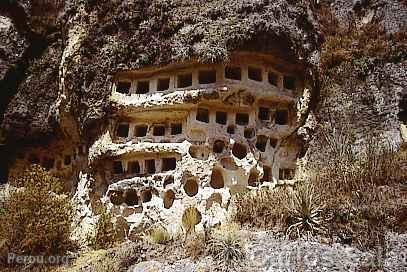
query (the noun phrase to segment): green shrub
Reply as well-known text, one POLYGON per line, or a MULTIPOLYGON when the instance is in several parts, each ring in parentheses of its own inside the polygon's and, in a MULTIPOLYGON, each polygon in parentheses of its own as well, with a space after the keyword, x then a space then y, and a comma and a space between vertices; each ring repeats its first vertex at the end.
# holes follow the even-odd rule
POLYGON ((39 166, 33 165, 23 173, 23 175, 10 182, 16 189, 12 191, 4 204, 4 209, 0 216, 0 240, 3 240, 9 251, 17 254, 34 255, 55 255, 62 254, 72 246, 69 236, 71 231, 71 218, 73 210, 71 201, 67 196, 62 194, 62 184, 59 179, 48 175, 46 171, 39 166))

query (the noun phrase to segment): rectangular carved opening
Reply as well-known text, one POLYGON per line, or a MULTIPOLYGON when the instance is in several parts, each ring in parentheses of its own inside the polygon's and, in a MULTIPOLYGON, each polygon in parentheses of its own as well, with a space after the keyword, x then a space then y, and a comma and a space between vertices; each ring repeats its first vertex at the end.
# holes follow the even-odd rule
POLYGON ((216 123, 224 125, 226 125, 227 121, 227 113, 225 112, 217 111, 216 114, 216 123))
POLYGON ((225 78, 228 79, 237 80, 241 80, 241 68, 239 67, 226 66, 225 69, 225 78))
POLYGON ((259 119, 265 121, 271 120, 270 119, 270 109, 265 107, 259 107, 258 116, 259 119))
POLYGON ((287 125, 288 123, 288 110, 277 110, 275 113, 275 123, 279 125, 287 125))
POLYGON ((287 169, 281 168, 283 169, 279 169, 279 179, 284 180, 290 180, 294 179, 295 174, 295 170, 293 169, 287 169))
POLYGON ((69 165, 71 164, 72 160, 72 159, 71 155, 65 155, 64 160, 64 165, 68 166, 69 165))
POLYGON ((145 94, 149 92, 149 81, 138 81, 137 86, 137 88, 136 93, 139 94, 145 94))
POLYGON ((42 165, 46 170, 50 170, 50 169, 54 168, 55 160, 52 158, 44 158, 42 164, 42 165))
POLYGON ((272 146, 274 148, 277 146, 278 140, 279 139, 271 138, 270 139, 270 146, 272 146))
POLYGON ((271 167, 264 165, 263 168, 263 172, 264 172, 263 176, 261 180, 261 182, 268 182, 272 180, 272 171, 271 167))
POLYGON ((287 89, 294 90, 295 88, 295 81, 296 83, 295 77, 291 76, 284 76, 283 84, 285 89, 287 89))
POLYGON ((160 78, 159 80, 158 78, 157 87, 157 91, 164 91, 169 89, 170 83, 170 78, 160 78))
POLYGON ((216 83, 216 70, 201 70, 203 71, 199 71, 199 84, 209 84, 216 83))
POLYGON ((119 124, 117 128, 116 134, 117 136, 122 138, 126 138, 128 137, 129 129, 129 124, 123 123, 121 124, 119 124))
POLYGON ((186 74, 184 74, 178 75, 177 82, 177 87, 179 88, 183 88, 192 86, 192 74, 190 73, 186 74))
POLYGON ((182 124, 180 123, 174 123, 172 124, 171 125, 171 135, 175 135, 182 134, 182 124))
POLYGON ((140 165, 138 161, 133 161, 129 163, 129 170, 131 174, 140 174, 140 165))
POLYGON ((140 125, 135 127, 135 136, 138 137, 145 137, 147 135, 147 131, 148 129, 147 125, 140 125))
POLYGON ((248 70, 248 78, 255 81, 262 81, 262 70, 261 68, 251 67, 249 65, 248 70))
POLYGON ((118 81, 116 88, 116 92, 124 94, 129 94, 130 90, 131 84, 130 82, 126 82, 120 81, 119 83, 118 81))
POLYGON ((236 113, 236 124, 241 125, 247 125, 249 122, 249 114, 247 113, 236 113))
POLYGON ((175 170, 176 168, 176 159, 174 158, 163 158, 162 161, 162 171, 166 171, 175 170))
POLYGON ((165 126, 163 125, 156 125, 155 127, 154 125, 153 131, 153 135, 156 136, 164 136, 165 134, 165 126))
POLYGON ((227 133, 232 135, 235 134, 235 126, 233 125, 229 125, 227 128, 227 133))
POLYGON ((150 160, 145 160, 146 173, 149 174, 154 174, 156 172, 155 161, 154 159, 148 159, 150 160))
POLYGON ((244 131, 244 137, 248 139, 250 139, 254 137, 255 135, 255 129, 253 128, 245 128, 244 131))
POLYGON ((197 109, 196 120, 203 122, 208 123, 209 123, 209 110, 204 108, 199 108, 197 109))
POLYGON ((259 135, 257 138, 256 145, 256 147, 259 151, 264 152, 266 151, 266 149, 268 137, 263 135, 259 135))
POLYGON ((116 174, 121 174, 123 173, 123 169, 122 162, 120 161, 114 161, 113 164, 113 173, 116 174))
POLYGON ((268 80, 271 85, 278 86, 278 76, 277 74, 273 72, 269 72, 268 75, 268 80))

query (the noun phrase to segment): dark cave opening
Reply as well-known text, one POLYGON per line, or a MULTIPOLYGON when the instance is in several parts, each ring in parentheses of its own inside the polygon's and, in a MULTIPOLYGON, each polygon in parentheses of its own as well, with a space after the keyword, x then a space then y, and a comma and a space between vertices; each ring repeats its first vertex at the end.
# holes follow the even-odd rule
POLYGON ((5 145, 0 145, 0 184, 6 183, 8 178, 8 157, 7 153, 8 153, 5 145))

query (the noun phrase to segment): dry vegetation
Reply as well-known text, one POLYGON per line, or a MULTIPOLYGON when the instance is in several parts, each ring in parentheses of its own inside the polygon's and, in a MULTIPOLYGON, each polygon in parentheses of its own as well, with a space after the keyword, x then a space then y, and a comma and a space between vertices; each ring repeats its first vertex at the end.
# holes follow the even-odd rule
POLYGON ((0 214, 0 243, 2 247, 0 251, 4 258, 9 252, 22 255, 46 256, 55 255, 62 255, 73 246, 69 238, 71 227, 72 204, 67 196, 62 194, 62 184, 59 179, 49 176, 44 169, 36 165, 34 165, 25 171, 21 176, 10 182, 11 185, 15 187, 3 205, 3 210, 0 214))
POLYGON ((320 150, 326 150, 325 159, 314 165, 309 171, 311 177, 306 181, 300 181, 294 188, 293 192, 287 188, 278 188, 273 190, 246 193, 235 198, 236 209, 235 220, 243 224, 249 224, 256 227, 285 231, 289 235, 320 234, 330 238, 335 241, 352 244, 362 249, 372 248, 383 242, 385 231, 405 232, 407 228, 407 206, 406 193, 407 189, 405 165, 407 160, 406 154, 395 151, 393 147, 374 138, 370 138, 366 143, 358 147, 354 145, 350 136, 344 131, 321 129, 321 134, 317 137, 320 150))
POLYGON ((238 225, 234 224, 223 224, 220 228, 212 230, 210 238, 207 244, 207 248, 208 252, 213 258, 216 264, 216 269, 219 271, 237 271, 243 267, 243 262, 246 256, 244 247, 245 243, 245 240, 242 234, 238 225))

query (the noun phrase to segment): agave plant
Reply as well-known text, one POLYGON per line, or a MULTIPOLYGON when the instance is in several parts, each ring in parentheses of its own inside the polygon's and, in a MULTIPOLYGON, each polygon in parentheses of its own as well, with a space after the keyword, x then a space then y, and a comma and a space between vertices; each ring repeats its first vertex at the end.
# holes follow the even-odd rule
POLYGON ((288 204, 289 220, 289 226, 287 229, 287 235, 291 236, 295 233, 298 237, 305 233, 306 234, 312 234, 323 231, 324 227, 323 225, 325 221, 322 214, 323 208, 320 197, 316 192, 312 184, 300 184, 295 192, 290 195, 288 204))
POLYGON ((242 263, 246 256, 244 248, 244 244, 245 242, 240 232, 237 224, 230 223, 226 225, 222 225, 220 229, 215 230, 208 244, 209 252, 217 263, 218 263, 217 267, 222 271, 235 271, 241 267, 242 263))

